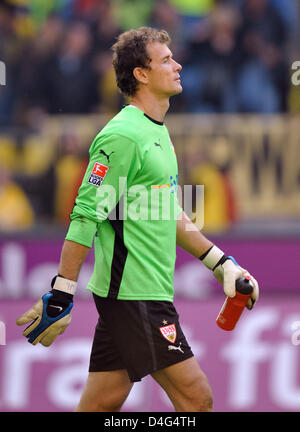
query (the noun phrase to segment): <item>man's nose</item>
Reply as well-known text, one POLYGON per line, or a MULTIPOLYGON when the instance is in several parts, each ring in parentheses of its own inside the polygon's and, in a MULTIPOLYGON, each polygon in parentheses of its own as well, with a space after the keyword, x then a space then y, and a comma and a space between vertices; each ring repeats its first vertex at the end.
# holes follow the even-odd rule
POLYGON ((175 71, 179 71, 178 72, 182 70, 182 66, 178 63, 175 61, 174 60, 175 64, 175 71))
POLYGON ((174 67, 174 70, 177 72, 181 71, 182 67, 180 64, 173 59, 172 59, 174 67))

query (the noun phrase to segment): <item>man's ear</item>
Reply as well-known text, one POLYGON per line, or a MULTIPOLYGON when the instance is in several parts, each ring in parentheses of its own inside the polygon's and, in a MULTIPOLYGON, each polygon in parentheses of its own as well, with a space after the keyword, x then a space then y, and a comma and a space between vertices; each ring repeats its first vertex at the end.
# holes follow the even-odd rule
POLYGON ((147 84, 148 82, 148 77, 147 70, 144 68, 140 67, 136 67, 135 69, 134 67, 133 74, 134 76, 137 81, 142 84, 147 84))

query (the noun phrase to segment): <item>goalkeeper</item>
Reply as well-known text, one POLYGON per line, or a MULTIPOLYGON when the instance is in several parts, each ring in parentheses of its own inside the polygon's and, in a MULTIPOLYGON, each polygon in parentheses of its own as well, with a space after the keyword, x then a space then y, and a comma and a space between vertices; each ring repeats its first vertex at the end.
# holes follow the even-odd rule
MULTIPOLYGON (((99 315, 91 351, 88 378, 76 411, 119 411, 135 382, 150 374, 167 393, 176 411, 211 411, 213 407, 212 390, 204 373, 201 369, 181 328, 177 312, 173 304, 174 291, 173 284, 176 255, 176 244, 200 259, 214 274, 223 287, 226 296, 235 296, 235 280, 249 274, 201 234, 177 203, 176 186, 178 175, 177 160, 164 119, 169 106, 169 98, 181 92, 180 74, 181 66, 175 61, 169 48, 170 38, 166 32, 143 27, 121 34, 113 47, 113 63, 119 88, 130 100, 130 104, 122 109, 97 135, 90 148, 90 160, 71 215, 71 221, 62 250, 57 276, 53 278, 50 292, 46 294, 27 312, 16 321, 18 325, 29 324, 23 333, 33 345, 40 343, 47 347, 65 330, 71 319, 71 311, 80 269, 93 243, 95 250, 95 267, 87 288, 92 292, 99 315), (164 218, 163 200, 157 199, 154 206, 151 198, 163 191, 169 202, 169 216, 164 218), (145 217, 136 217, 136 196, 139 190, 142 197, 139 201, 140 213, 145 217)), ((258 283, 250 276, 255 288, 247 306, 250 310, 258 297, 258 283)))

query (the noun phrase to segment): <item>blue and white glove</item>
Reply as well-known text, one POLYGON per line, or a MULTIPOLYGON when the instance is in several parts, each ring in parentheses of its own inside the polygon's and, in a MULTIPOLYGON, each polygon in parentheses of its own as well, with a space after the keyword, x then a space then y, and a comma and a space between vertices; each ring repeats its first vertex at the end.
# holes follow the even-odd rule
POLYGON ((58 335, 62 334, 71 321, 71 310, 73 306, 73 295, 75 294, 77 283, 59 276, 55 276, 51 282, 52 290, 36 302, 31 309, 30 309, 17 319, 16 323, 21 326, 30 322, 32 323, 24 330, 23 335, 27 337, 28 341, 34 345, 40 343, 45 346, 50 346, 58 335))
POLYGON ((200 259, 206 267, 213 271, 215 277, 223 286, 225 295, 229 297, 233 297, 236 295, 235 282, 237 279, 246 277, 250 279, 253 285, 253 292, 246 306, 250 310, 252 309, 259 296, 259 288, 258 283, 254 277, 246 270, 239 266, 235 259, 230 256, 226 256, 223 251, 214 245, 204 254, 200 258, 200 259))

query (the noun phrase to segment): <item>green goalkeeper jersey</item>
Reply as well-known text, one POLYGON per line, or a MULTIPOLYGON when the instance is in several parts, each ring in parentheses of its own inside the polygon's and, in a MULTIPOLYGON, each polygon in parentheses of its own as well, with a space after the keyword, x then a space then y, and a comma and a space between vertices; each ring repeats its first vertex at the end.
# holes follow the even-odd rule
POLYGON ((99 296, 128 300, 152 300, 173 301, 174 291, 173 281, 176 256, 176 221, 181 209, 177 200, 178 167, 175 152, 167 129, 164 124, 153 120, 136 107, 129 105, 122 109, 100 132, 95 138, 90 148, 90 158, 88 167, 78 192, 75 205, 71 215, 71 223, 66 239, 91 247, 94 236, 95 266, 87 288, 99 296))

